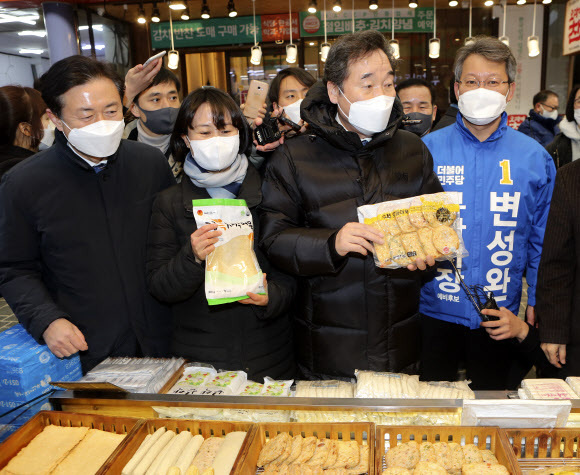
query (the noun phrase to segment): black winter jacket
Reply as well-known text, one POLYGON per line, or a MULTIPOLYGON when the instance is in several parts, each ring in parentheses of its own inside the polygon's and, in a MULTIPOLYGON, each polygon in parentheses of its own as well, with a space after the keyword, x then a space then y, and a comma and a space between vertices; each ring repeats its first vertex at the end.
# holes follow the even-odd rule
POLYGON ((80 354, 83 370, 87 370, 108 356, 135 356, 139 351, 137 340, 144 355, 162 356, 168 353, 169 309, 154 299, 147 291, 145 275, 146 241, 153 200, 156 193, 173 184, 174 180, 166 160, 158 150, 143 144, 122 140, 117 152, 109 158, 106 168, 98 174, 68 146, 65 136, 57 130, 55 145, 22 162, 5 174, 0 185, 0 291, 24 327, 40 342, 48 325, 58 318, 67 318, 84 334, 89 350, 80 354))
POLYGON ((364 147, 357 134, 345 130, 335 119, 337 107, 329 101, 325 85, 319 82, 311 88, 303 102, 301 109, 303 119, 310 124, 311 135, 303 135, 289 140, 276 150, 266 165, 263 187, 262 246, 272 263, 284 271, 299 277, 295 335, 298 361, 305 377, 352 377, 355 369, 367 369, 381 371, 414 371, 418 358, 420 273, 403 270, 383 270, 375 266, 372 256, 352 254, 342 258, 334 251, 335 234, 348 222, 357 222, 357 206, 442 191, 442 187, 433 171, 432 157, 417 135, 398 129, 403 116, 401 102, 397 99, 386 130, 374 136, 371 142, 364 147))
MULTIPOLYGON (((173 314, 172 353, 196 361, 213 364, 217 369, 246 371, 249 377, 256 380, 268 376, 279 379, 294 377, 295 367, 289 310, 295 291, 295 280, 271 268, 263 254, 256 249, 262 271, 267 273, 269 302, 266 308, 236 303, 208 306, 205 294, 205 269, 202 263, 197 263, 190 242, 190 236, 197 228, 192 209, 192 200, 211 198, 206 189, 197 187, 185 176, 181 183, 161 193, 155 202, 149 235, 147 268, 149 287, 152 294, 162 301, 172 304, 173 314)), ((245 200, 252 213, 255 230, 255 236, 259 236, 259 220, 255 210, 261 201, 261 179, 258 171, 249 163, 248 171, 237 198, 245 200)))
POLYGON ((13 146, 0 147, 0 179, 10 169, 25 159, 35 154, 34 152, 24 148, 11 145, 13 146))
POLYGON ((546 146, 546 149, 553 159, 557 169, 567 164, 572 162, 572 148, 571 139, 562 133, 557 134, 552 142, 546 146))

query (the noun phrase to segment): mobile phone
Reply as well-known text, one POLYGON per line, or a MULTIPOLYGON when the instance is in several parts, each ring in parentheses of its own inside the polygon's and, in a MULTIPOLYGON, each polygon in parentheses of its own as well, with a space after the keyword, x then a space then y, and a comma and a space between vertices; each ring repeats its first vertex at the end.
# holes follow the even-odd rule
POLYGON ((291 120, 285 117, 281 116, 277 117, 278 121, 286 125, 291 127, 295 132, 299 132, 301 130, 301 126, 297 124, 291 120))
POLYGON ((263 105, 265 103, 269 88, 267 83, 256 80, 251 80, 243 112, 248 119, 255 119, 258 115, 258 111, 263 105))
POLYGON ((144 68, 153 61, 164 56, 167 52, 168 51, 163 51, 147 59, 145 63, 143 63, 143 68, 144 68))

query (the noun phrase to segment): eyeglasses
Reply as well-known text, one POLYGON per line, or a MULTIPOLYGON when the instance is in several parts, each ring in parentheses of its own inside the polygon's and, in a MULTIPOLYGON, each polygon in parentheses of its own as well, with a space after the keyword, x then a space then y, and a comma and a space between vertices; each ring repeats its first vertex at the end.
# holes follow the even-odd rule
POLYGON ((555 110, 557 111, 558 109, 558 107, 551 106, 544 103, 540 103, 542 106, 548 110, 548 112, 551 112, 555 110))
POLYGON ((466 89, 473 89, 478 88, 482 86, 488 89, 494 89, 499 88, 502 84, 509 83, 509 81, 502 81, 497 78, 490 78, 486 80, 479 81, 474 78, 468 78, 463 81, 457 81, 458 84, 463 84, 466 89))

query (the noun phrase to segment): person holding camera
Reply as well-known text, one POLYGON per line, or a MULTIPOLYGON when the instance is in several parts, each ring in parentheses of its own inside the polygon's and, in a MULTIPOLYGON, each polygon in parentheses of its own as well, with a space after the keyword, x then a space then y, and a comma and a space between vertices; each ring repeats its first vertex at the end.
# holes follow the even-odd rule
POLYGON ((435 263, 431 256, 407 269, 388 270, 377 268, 372 257, 373 243, 383 243, 381 234, 370 226, 358 223, 356 207, 411 196, 443 191, 433 171, 431 155, 417 135, 399 129, 404 113, 394 89, 394 59, 390 47, 382 34, 372 30, 342 36, 332 45, 325 68, 324 80, 313 85, 301 105, 301 118, 309 124, 309 133, 300 135, 279 146, 265 165, 261 224, 262 232, 261 246, 273 265, 298 277, 299 288, 295 311, 295 332, 297 360, 304 377, 309 379, 352 378, 356 369, 400 372, 415 371, 419 353, 419 312, 420 273, 409 272, 435 263))

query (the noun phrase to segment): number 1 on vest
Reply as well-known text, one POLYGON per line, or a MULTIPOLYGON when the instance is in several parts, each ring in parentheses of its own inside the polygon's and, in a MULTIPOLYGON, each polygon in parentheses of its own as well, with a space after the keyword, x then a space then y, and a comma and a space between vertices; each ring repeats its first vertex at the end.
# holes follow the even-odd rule
POLYGON ((513 180, 511 180, 510 171, 510 161, 508 160, 504 160, 499 163, 499 164, 502 169, 502 179, 500 180, 500 184, 503 185, 513 185, 513 180))

